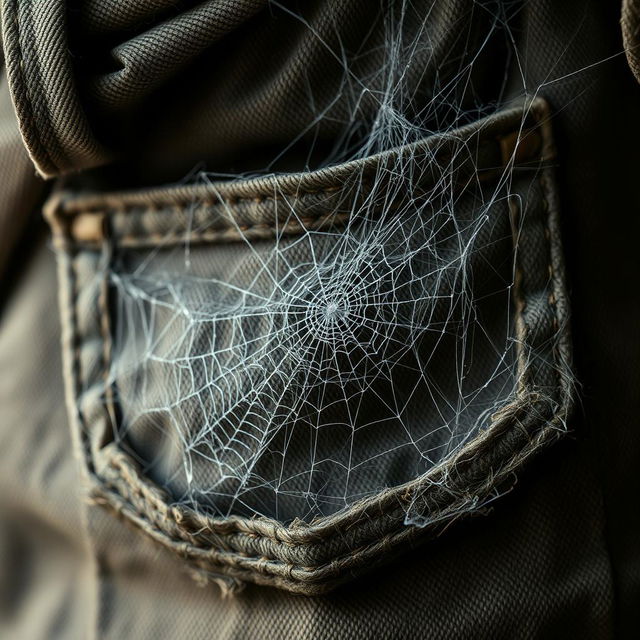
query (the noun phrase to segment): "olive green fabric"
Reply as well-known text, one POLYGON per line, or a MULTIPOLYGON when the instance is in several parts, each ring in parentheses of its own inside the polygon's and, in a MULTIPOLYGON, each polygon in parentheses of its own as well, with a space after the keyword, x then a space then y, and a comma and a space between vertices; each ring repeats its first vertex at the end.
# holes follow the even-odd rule
POLYGON ((49 233, 40 217, 42 204, 60 175, 72 189, 109 191, 178 182, 197 166, 224 176, 269 169, 302 171, 345 160, 374 124, 374 105, 364 100, 354 111, 341 60, 330 54, 340 45, 353 64, 353 82, 372 77, 387 57, 379 3, 362 0, 270 3, 243 1, 188 2, 4 0, 1 7, 4 62, 0 89, 0 636, 10 638, 463 638, 634 637, 640 627, 640 507, 638 400, 640 351, 638 341, 638 168, 640 88, 628 66, 625 51, 633 64, 636 33, 632 3, 626 3, 624 45, 618 2, 530 0, 519 2, 416 2, 406 23, 408 42, 424 14, 429 16, 428 44, 406 72, 418 111, 480 46, 489 22, 501 16, 511 29, 493 31, 470 81, 440 102, 426 128, 437 131, 478 119, 474 110, 522 94, 522 84, 550 102, 557 149, 556 169, 571 306, 578 408, 569 424, 570 436, 530 463, 507 495, 490 504, 484 516, 450 524, 435 541, 407 548, 385 566, 325 596, 303 597, 255 584, 226 597, 214 581, 203 585, 181 560, 88 497, 65 404, 58 303, 59 287, 49 233))
MULTIPOLYGON (((260 170, 295 143, 273 167, 301 170, 300 160, 319 163, 329 154, 351 119, 370 124, 376 113, 373 92, 385 89, 382 75, 354 111, 350 105, 359 80, 377 74, 387 58, 382 7, 393 7, 393 3, 372 3, 368 0, 289 2, 282 7, 262 0, 211 0, 204 2, 101 2, 75 3, 62 0, 23 2, 5 1, 3 8, 5 50, 12 91, 25 142, 40 173, 49 177, 106 164, 111 158, 120 162, 119 180, 138 186, 164 180, 177 181, 197 163, 212 171, 235 172, 260 170), (356 63, 345 83, 343 55, 353 57, 356 63)), ((409 45, 423 22, 419 17, 428 15, 427 32, 420 35, 422 45, 404 73, 408 87, 426 102, 434 90, 436 80, 442 84, 457 71, 459 58, 487 31, 489 17, 469 0, 458 2, 423 0, 413 4, 402 39, 409 45)))

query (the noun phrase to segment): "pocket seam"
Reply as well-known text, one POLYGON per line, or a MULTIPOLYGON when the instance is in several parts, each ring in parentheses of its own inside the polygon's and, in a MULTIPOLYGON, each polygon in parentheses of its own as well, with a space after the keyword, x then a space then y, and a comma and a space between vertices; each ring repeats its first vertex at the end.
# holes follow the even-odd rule
MULTIPOLYGON (((188 188, 189 198, 183 195, 185 189, 176 187, 110 194, 103 196, 80 195, 71 197, 61 194, 56 205, 56 214, 48 216, 54 225, 67 227, 67 240, 80 246, 94 246, 105 240, 105 235, 117 239, 120 246, 134 248, 148 240, 163 247, 170 246, 174 242, 185 242, 185 235, 168 235, 164 228, 159 232, 153 229, 154 218, 165 214, 173 214, 191 205, 197 199, 205 213, 203 226, 208 229, 216 222, 222 226, 203 236, 199 229, 191 224, 180 233, 188 232, 190 241, 214 242, 218 240, 242 240, 244 231, 279 229, 277 220, 260 212, 250 211, 246 217, 237 208, 238 203, 262 204, 285 202, 293 207, 303 205, 312 196, 344 193, 347 199, 350 195, 349 190, 354 185, 333 183, 320 189, 299 185, 295 191, 285 191, 282 185, 297 176, 308 182, 326 181, 328 170, 323 169, 315 172, 249 180, 242 188, 252 194, 224 196, 224 191, 235 188, 233 183, 188 188), (100 215, 108 223, 109 229, 95 227, 97 236, 94 241, 78 241, 69 227, 74 219, 100 215), (135 233, 120 233, 117 227, 120 218, 144 223, 142 228, 136 228, 135 233), (233 212, 233 224, 224 219, 212 220, 220 208, 233 212), (235 238, 231 232, 238 231, 235 238)), ((340 166, 340 174, 351 172, 359 177, 383 167, 390 157, 396 157, 416 150, 428 151, 428 146, 442 140, 450 146, 436 149, 436 157, 429 157, 427 164, 440 166, 451 157, 450 145, 466 144, 476 136, 478 141, 475 151, 493 144, 502 160, 499 166, 471 167, 464 175, 464 180, 455 184, 461 193, 473 178, 480 181, 493 179, 502 174, 506 165, 521 166, 533 160, 551 161, 555 153, 549 142, 534 129, 517 130, 514 138, 514 127, 510 121, 522 113, 522 109, 513 109, 491 124, 489 131, 468 124, 471 137, 439 135, 395 150, 396 156, 386 152, 340 166)), ((321 209, 299 217, 298 231, 306 230, 305 222, 318 223, 322 217, 341 216, 335 204, 320 202, 321 209)), ((542 100, 536 99, 530 105, 531 114, 538 125, 548 116, 547 109, 542 100)), ((369 195, 368 182, 359 179, 357 185, 361 192, 369 195)), ((389 207, 387 202, 372 205, 374 210, 389 207)), ((425 179, 418 179, 415 184, 422 185, 425 179)))

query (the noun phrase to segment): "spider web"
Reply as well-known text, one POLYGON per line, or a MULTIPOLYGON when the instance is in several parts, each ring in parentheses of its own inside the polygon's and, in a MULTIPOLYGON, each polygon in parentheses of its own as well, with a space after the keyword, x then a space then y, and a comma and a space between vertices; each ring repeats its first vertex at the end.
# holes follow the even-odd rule
MULTIPOLYGON (((183 246, 121 252, 109 277, 115 300, 113 377, 123 414, 119 437, 156 482, 168 489, 174 500, 218 516, 261 515, 287 522, 333 514, 360 499, 408 481, 436 467, 490 425, 492 414, 515 396, 518 384, 513 319, 514 252, 508 202, 514 197, 507 172, 490 186, 480 185, 462 192, 456 184, 456 168, 474 151, 461 147, 426 191, 415 176, 418 158, 401 152, 370 176, 352 174, 351 200, 318 228, 308 228, 305 210, 274 187, 277 216, 271 238, 255 238, 238 222, 232 206, 222 213, 238 240, 206 247, 187 239, 183 246)), ((406 1, 380 5, 385 34, 386 65, 368 78, 353 73, 353 57, 341 50, 333 51, 345 71, 339 97, 352 96, 350 113, 325 166, 418 142, 434 132, 445 132, 496 108, 495 103, 481 109, 471 85, 476 61, 493 37, 510 42, 508 3, 474 3, 468 22, 454 24, 445 65, 436 56, 443 45, 430 34, 431 11, 416 24, 415 6, 406 1), (407 71, 417 59, 433 72, 428 82, 433 94, 418 107, 407 71), (377 104, 364 136, 358 114, 365 98, 377 104), (484 25, 479 33, 470 23, 484 25)), ((206 174, 199 177, 216 195, 219 176, 206 174)), ((319 112, 305 134, 329 116, 329 107, 319 112)), ((419 525, 421 515, 409 513, 406 521, 419 525)), ((513 63, 509 55, 499 77, 513 63)))

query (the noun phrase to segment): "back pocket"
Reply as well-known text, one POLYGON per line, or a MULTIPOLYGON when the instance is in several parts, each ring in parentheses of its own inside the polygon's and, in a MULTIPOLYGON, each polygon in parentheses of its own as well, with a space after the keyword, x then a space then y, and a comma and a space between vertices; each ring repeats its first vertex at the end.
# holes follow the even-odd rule
POLYGON ((528 457, 564 431, 571 400, 570 352, 555 193, 549 167, 554 157, 546 105, 538 100, 442 135, 358 161, 309 173, 122 193, 59 193, 47 207, 59 251, 69 405, 92 494, 199 571, 315 595, 383 562, 452 519, 476 511, 507 488, 509 479, 528 457))

